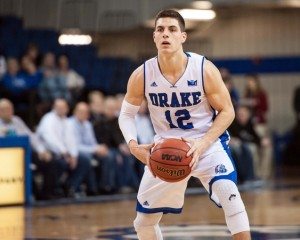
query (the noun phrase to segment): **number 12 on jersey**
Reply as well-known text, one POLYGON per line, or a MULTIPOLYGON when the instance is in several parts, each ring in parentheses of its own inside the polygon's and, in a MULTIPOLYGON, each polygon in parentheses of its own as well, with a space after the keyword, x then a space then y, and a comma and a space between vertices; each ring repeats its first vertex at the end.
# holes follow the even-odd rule
POLYGON ((177 110, 174 115, 177 117, 177 125, 175 125, 172 121, 170 110, 167 110, 165 113, 166 120, 168 121, 170 128, 178 128, 186 130, 186 129, 190 129, 194 128, 193 123, 191 122, 185 122, 191 118, 189 111, 185 109, 180 109, 182 110, 177 110))

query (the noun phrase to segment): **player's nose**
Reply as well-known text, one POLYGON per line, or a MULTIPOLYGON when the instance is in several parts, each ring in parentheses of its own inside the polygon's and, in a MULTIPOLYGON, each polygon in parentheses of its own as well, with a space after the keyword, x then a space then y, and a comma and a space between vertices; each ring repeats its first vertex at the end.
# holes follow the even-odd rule
POLYGON ((168 38, 170 36, 166 33, 164 33, 163 36, 163 38, 168 38))
POLYGON ((163 33, 163 37, 165 38, 169 37, 169 34, 168 29, 165 29, 163 33))

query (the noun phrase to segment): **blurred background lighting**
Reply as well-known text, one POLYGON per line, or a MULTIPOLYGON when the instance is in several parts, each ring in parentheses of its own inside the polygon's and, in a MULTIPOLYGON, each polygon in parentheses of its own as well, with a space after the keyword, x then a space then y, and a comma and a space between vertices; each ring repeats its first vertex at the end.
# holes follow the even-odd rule
POLYGON ((67 34, 63 34, 61 35, 60 35, 58 40, 60 45, 87 45, 91 44, 92 40, 91 36, 89 35, 85 35, 67 34))
POLYGON ((182 9, 178 11, 183 17, 185 19, 190 20, 194 20, 205 21, 214 19, 216 16, 216 15, 215 11, 211 10, 207 10, 193 9, 182 9))

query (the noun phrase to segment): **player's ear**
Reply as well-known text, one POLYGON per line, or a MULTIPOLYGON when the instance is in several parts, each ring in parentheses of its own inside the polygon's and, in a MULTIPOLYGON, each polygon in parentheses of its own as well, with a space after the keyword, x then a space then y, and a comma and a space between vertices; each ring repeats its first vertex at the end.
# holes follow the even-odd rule
POLYGON ((186 32, 182 32, 182 43, 184 43, 186 41, 187 37, 187 33, 186 32))

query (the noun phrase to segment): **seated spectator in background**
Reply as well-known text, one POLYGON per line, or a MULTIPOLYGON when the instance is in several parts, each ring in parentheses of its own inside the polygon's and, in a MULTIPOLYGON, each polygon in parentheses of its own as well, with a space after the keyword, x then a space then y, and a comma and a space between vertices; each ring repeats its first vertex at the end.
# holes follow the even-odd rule
POLYGON ((7 71, 4 75, 2 79, 1 84, 3 88, 3 96, 11 100, 14 104, 17 115, 18 115, 28 123, 27 107, 28 109, 31 84, 29 80, 26 75, 20 72, 20 68, 18 60, 15 58, 9 58, 7 61, 7 71))
POLYGON ((124 93, 120 93, 115 96, 117 109, 118 109, 117 115, 119 115, 120 112, 119 112, 121 109, 123 101, 125 97, 125 94, 124 93))
MULTIPOLYGON (((88 119, 89 119, 89 107, 85 102, 80 102, 75 107, 73 116, 67 120, 69 122, 70 128, 74 133, 74 135, 79 152, 79 157, 85 158, 89 161, 95 159, 99 162, 100 176, 99 185, 101 193, 111 193, 116 187, 115 181, 116 177, 116 164, 113 152, 104 144, 98 144, 95 137, 94 131, 91 124, 88 119)), ((91 193, 91 195, 95 195, 97 191, 96 180, 93 172, 89 175, 88 184, 88 193, 91 193)))
POLYGON ((21 72, 25 77, 30 87, 30 90, 28 98, 29 104, 28 109, 28 113, 29 119, 28 123, 31 128, 36 125, 38 121, 37 120, 36 114, 37 100, 38 100, 37 95, 37 90, 42 78, 42 74, 39 70, 38 72, 36 65, 31 61, 29 57, 25 56, 23 56, 21 60, 21 72))
POLYGON ((238 174, 238 179, 239 183, 243 183, 247 181, 252 181, 256 179, 256 173, 254 170, 254 161, 252 152, 250 148, 250 143, 254 143, 259 144, 260 140, 258 136, 255 132, 251 123, 247 118, 247 114, 249 114, 248 109, 243 107, 239 107, 236 113, 236 117, 233 122, 228 129, 230 133, 231 138, 229 144, 237 170, 238 174), (243 127, 240 126, 243 125, 243 127))
POLYGON ((98 91, 93 91, 88 94, 88 98, 90 110, 91 111, 90 118, 91 123, 92 121, 93 126, 96 121, 98 125, 99 124, 101 123, 98 123, 104 120, 104 96, 102 92, 98 91))
POLYGON ((75 71, 69 67, 69 60, 67 56, 65 55, 61 55, 60 57, 59 55, 58 63, 59 77, 65 82, 68 89, 71 95, 72 102, 75 102, 79 100, 81 96, 83 88, 84 88, 85 84, 85 82, 82 76, 81 76, 75 71))
POLYGON ((296 166, 300 166, 299 155, 300 157, 300 86, 298 86, 295 90, 293 98, 293 107, 296 117, 296 122, 294 126, 288 134, 289 136, 290 134, 289 140, 283 152, 283 159, 285 164, 287 165, 296 166))
POLYGON ((29 43, 25 52, 24 56, 25 56, 37 67, 39 67, 41 64, 41 56, 38 46, 34 43, 29 43))
MULTIPOLYGON (((147 105, 147 101, 143 101, 142 105, 141 105, 138 113, 135 118, 137 133, 138 142, 141 144, 148 144, 153 143, 154 139, 154 132, 153 128, 148 111, 147 105)), ((136 161, 136 164, 138 164, 138 173, 140 179, 144 173, 144 169, 145 165, 140 161, 136 161)))
POLYGON ((253 75, 247 75, 246 78, 247 81, 245 90, 244 97, 241 104, 245 105, 246 106, 250 109, 253 122, 255 126, 257 132, 261 137, 265 137, 267 134, 267 119, 268 103, 268 99, 266 91, 265 91, 261 85, 258 75, 257 75, 251 74, 253 75))
POLYGON ((69 175, 66 183, 65 182, 66 193, 68 197, 76 197, 78 192, 80 191, 80 186, 90 173, 91 169, 91 163, 84 158, 78 157, 78 148, 77 148, 74 135, 70 134, 71 131, 68 130, 67 116, 68 110, 68 106, 67 102, 63 99, 56 99, 53 106, 53 110, 45 115, 41 120, 37 129, 37 133, 43 141, 45 146, 47 150, 51 152, 54 157, 54 160, 57 164, 57 168, 55 172, 56 185, 57 189, 61 189, 60 181, 62 176, 65 171, 68 171, 69 175))
POLYGON ((231 98, 234 108, 236 108, 239 104, 239 102, 240 98, 239 93, 235 86, 230 73, 228 69, 224 68, 221 68, 220 71, 222 78, 230 94, 231 98))
POLYGON ((69 104, 71 101, 71 96, 66 84, 65 79, 60 78, 58 75, 58 71, 56 67, 54 53, 49 52, 44 55, 42 66, 41 69, 42 75, 42 79, 38 91, 39 98, 41 99, 41 104, 39 108, 39 115, 43 115, 46 112, 50 110, 52 104, 55 99, 60 98, 65 99, 69 104))
POLYGON ((7 70, 6 61, 6 60, 3 53, 2 54, 1 45, 0 48, 0 83, 1 81, 2 76, 6 73, 7 70))
POLYGON ((18 60, 15 58, 9 58, 7 62, 7 71, 4 75, 2 81, 2 85, 11 99, 15 97, 17 97, 27 92, 30 88, 31 87, 24 74, 20 73, 20 68, 18 60))
POLYGON ((300 86, 298 86, 295 90, 293 100, 293 109, 295 113, 296 117, 296 120, 297 124, 300 124, 300 86))
POLYGON ((50 152, 46 150, 42 143, 38 138, 26 125, 19 117, 14 115, 14 108, 12 103, 7 99, 0 99, 0 137, 11 136, 28 136, 33 150, 33 155, 32 162, 37 165, 38 171, 41 171, 43 175, 43 182, 41 192, 38 191, 34 184, 34 192, 35 196, 39 199, 50 199, 58 196, 56 194, 54 191, 54 181, 53 176, 55 169, 53 165, 52 156, 50 152))
POLYGON ((30 85, 30 89, 33 90, 37 90, 38 87, 42 78, 42 76, 41 72, 39 72, 36 66, 27 56, 23 56, 21 60, 21 72, 25 75, 28 80, 28 82, 30 85))
POLYGON ((236 118, 228 129, 232 137, 231 146, 236 154, 240 165, 245 171, 249 169, 250 178, 253 178, 255 176, 264 179, 271 177, 272 169, 271 154, 272 150, 270 140, 267 138, 262 138, 257 134, 253 124, 251 120, 251 116, 250 112, 248 108, 244 106, 239 106, 236 111, 236 118), (252 165, 254 161, 254 174, 252 174, 252 165), (242 165, 246 165, 247 161, 247 167, 242 165), (250 149, 251 155, 249 152, 250 149))
POLYGON ((98 121, 94 122, 94 128, 97 140, 100 143, 104 143, 115 151, 117 160, 118 174, 117 179, 119 188, 121 192, 125 192, 130 189, 127 187, 137 189, 139 183, 137 173, 135 169, 135 160, 131 154, 126 143, 125 144, 124 139, 118 124, 118 119, 117 114, 119 110, 118 105, 114 97, 107 97, 104 104, 105 108, 104 111, 105 117, 102 121, 98 121))

